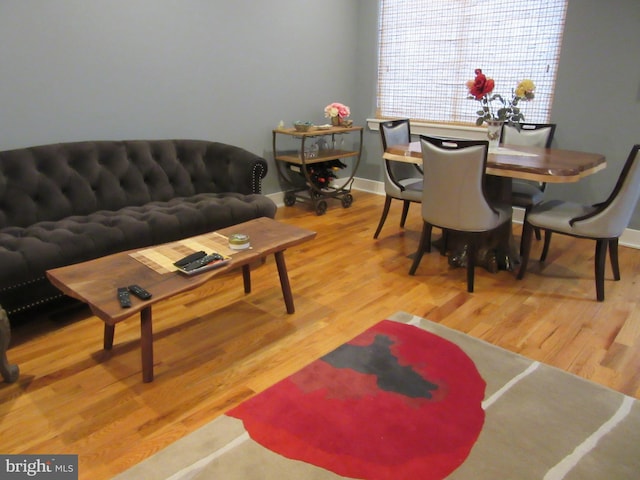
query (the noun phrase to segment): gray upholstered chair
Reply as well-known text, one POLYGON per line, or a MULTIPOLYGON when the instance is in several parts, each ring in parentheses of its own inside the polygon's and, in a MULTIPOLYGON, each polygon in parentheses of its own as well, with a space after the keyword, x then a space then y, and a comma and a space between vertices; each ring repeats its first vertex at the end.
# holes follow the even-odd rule
MULTIPOLYGON (((406 165, 397 162, 384 159, 384 181, 386 198, 381 217, 373 238, 377 238, 387 217, 392 200, 397 199, 403 201, 403 210, 399 227, 404 228, 405 223, 409 208, 411 202, 420 202, 422 193, 422 171, 418 165, 406 165)), ((380 123, 380 130, 383 152, 387 149, 387 146, 410 143, 411 139, 409 119, 400 119, 380 123)))
POLYGON ((473 293, 477 243, 479 235, 497 228, 511 220, 512 210, 511 205, 490 204, 485 191, 485 177, 488 147, 488 141, 464 141, 421 136, 424 175, 424 187, 422 195, 422 214, 424 222, 419 246, 409 273, 414 275, 425 251, 429 252, 431 247, 431 233, 433 225, 447 230, 449 236, 453 232, 463 232, 468 239, 467 250, 467 290, 473 293))
MULTIPOLYGON (((503 126, 501 137, 501 143, 504 145, 528 146, 544 148, 550 148, 557 124, 520 123, 520 130, 513 126, 507 125, 503 126)), ((513 179, 512 183, 511 202, 513 206, 520 207, 525 209, 525 217, 532 206, 542 201, 546 185, 545 183, 521 179, 513 179)), ((535 233, 538 240, 541 238, 540 231, 536 228, 535 233)), ((522 241, 521 243, 521 255, 522 253, 522 241)))
POLYGON ((607 248, 610 256, 614 279, 619 281, 620 275, 618 260, 618 239, 627 226, 640 195, 640 161, 637 157, 640 149, 640 143, 632 148, 614 189, 605 202, 592 205, 585 205, 557 200, 549 200, 532 207, 525 221, 523 229, 524 249, 521 266, 517 278, 522 279, 525 274, 530 253, 532 232, 535 227, 545 231, 545 239, 540 262, 544 261, 548 253, 552 232, 559 233, 581 238, 596 240, 595 263, 596 296, 598 301, 604 301, 604 278, 607 248))

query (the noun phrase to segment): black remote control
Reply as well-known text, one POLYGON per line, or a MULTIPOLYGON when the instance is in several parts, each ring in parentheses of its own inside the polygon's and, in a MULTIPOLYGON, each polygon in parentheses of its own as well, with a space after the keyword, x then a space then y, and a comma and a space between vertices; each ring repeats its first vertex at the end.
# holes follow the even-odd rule
POLYGON ((182 266, 183 270, 188 271, 192 271, 202 267, 208 264, 217 260, 223 260, 224 258, 223 256, 217 253, 213 253, 205 256, 200 259, 190 263, 183 267, 182 266))
POLYGON ((189 264, 206 256, 206 252, 202 251, 200 251, 189 255, 181 259, 174 263, 174 265, 181 268, 189 264))
POLYGON ((147 300, 152 297, 152 294, 143 288, 136 284, 132 285, 131 284, 128 288, 129 291, 139 298, 143 300, 147 300))
POLYGON ((129 291, 127 288, 122 287, 117 289, 117 293, 118 299, 122 308, 127 308, 131 307, 131 301, 129 291))

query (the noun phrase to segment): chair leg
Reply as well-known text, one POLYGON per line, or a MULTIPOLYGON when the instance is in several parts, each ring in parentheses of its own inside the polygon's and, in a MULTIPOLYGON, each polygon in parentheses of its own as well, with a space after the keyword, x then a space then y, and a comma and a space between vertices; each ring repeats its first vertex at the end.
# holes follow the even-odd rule
POLYGON ((517 275, 517 279, 522 279, 525 275, 530 254, 532 239, 533 232, 533 228, 531 224, 525 222, 523 226, 522 238, 521 245, 521 264, 517 275))
POLYGON ((547 257, 551 239, 552 235, 552 232, 548 230, 545 230, 545 234, 544 241, 543 249, 540 258, 540 262, 544 262, 545 261, 547 257))
MULTIPOLYGON (((522 256, 524 252, 524 229, 523 227, 523 231, 520 244, 520 256, 522 256)), ((533 231, 537 240, 541 240, 541 233, 539 228, 535 227, 534 226, 533 231)))
POLYGON ((412 265, 409 272, 409 275, 414 275, 418 267, 423 255, 424 251, 430 252, 431 248, 431 236, 432 226, 426 222, 423 222, 423 227, 418 249, 416 252, 412 265))
POLYGON ((474 289, 474 275, 476 255, 476 242, 474 238, 468 244, 467 269, 467 288, 468 292, 473 293, 474 289))
POLYGON ((432 225, 428 223, 425 223, 426 227, 426 229, 424 241, 424 250, 428 253, 432 252, 431 251, 431 243, 432 225))
POLYGON ((535 227, 534 229, 536 240, 540 241, 541 239, 541 232, 539 228, 535 227))
MULTIPOLYGON (((527 207, 525 211, 523 222, 523 231, 521 239, 520 248, 520 256, 522 256, 524 251, 524 226, 526 222, 527 218, 528 215, 531 209, 531 207, 527 207)), ((540 241, 541 239, 541 233, 540 228, 536 227, 533 228, 535 234, 536 240, 540 241)))
POLYGON ((448 230, 442 228, 441 254, 441 256, 446 256, 448 247, 448 242, 449 234, 448 230))
POLYGON ((619 281, 621 277, 620 274, 619 264, 618 257, 618 237, 613 239, 609 239, 608 243, 610 260, 611 262, 614 280, 619 281))
POLYGON ((604 274, 608 241, 607 239, 596 239, 595 266, 595 275, 596 287, 597 301, 604 301, 604 274))
POLYGON ((406 219, 408 214, 409 207, 411 202, 407 200, 403 200, 403 207, 400 225, 401 228, 404 228, 406 219))
POLYGON ((376 240, 386 220, 389 211, 392 198, 393 197, 391 197, 387 195, 385 199, 385 202, 380 220, 377 228, 375 233, 374 234, 373 238, 376 240))

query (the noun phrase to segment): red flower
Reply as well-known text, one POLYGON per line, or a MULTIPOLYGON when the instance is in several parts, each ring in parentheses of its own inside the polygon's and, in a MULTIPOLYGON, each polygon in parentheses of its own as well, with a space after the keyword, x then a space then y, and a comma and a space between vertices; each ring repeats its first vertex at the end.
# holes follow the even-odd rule
POLYGON ((469 90, 470 95, 472 95, 476 100, 480 100, 486 95, 492 92, 495 86, 495 83, 493 79, 487 77, 483 74, 481 69, 476 69, 475 72, 476 76, 474 80, 470 80, 466 84, 469 90))

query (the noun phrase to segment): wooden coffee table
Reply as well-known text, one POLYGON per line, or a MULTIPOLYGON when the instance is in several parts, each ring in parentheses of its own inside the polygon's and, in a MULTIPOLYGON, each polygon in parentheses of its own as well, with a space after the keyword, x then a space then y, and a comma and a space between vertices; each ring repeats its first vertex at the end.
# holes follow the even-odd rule
MULTIPOLYGON (((175 271, 162 273, 135 258, 141 251, 122 252, 93 260, 46 271, 52 284, 65 294, 88 304, 93 313, 104 321, 104 349, 112 349, 116 324, 139 312, 141 325, 142 376, 144 382, 151 382, 153 378, 153 350, 152 305, 158 302, 197 287, 231 270, 242 268, 245 294, 251 292, 250 265, 274 254, 287 313, 292 314, 295 309, 284 256, 285 249, 315 238, 317 233, 263 217, 217 231, 213 235, 229 236, 234 233, 244 233, 249 235, 251 248, 234 252, 228 264, 216 269, 188 276, 175 271), (153 294, 151 299, 143 301, 131 294, 132 304, 131 308, 122 308, 117 299, 116 291, 118 287, 125 287, 132 284, 138 284, 153 294)), ((155 247, 160 251, 167 252, 176 242, 155 247)), ((184 249, 191 239, 186 239, 181 246, 182 254, 190 253, 184 249)))

